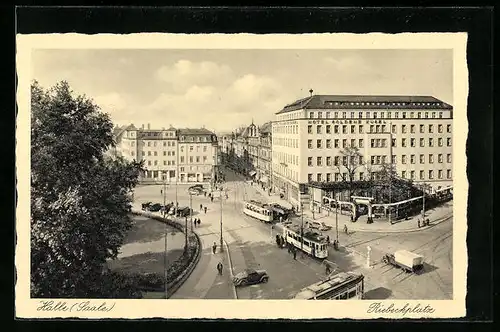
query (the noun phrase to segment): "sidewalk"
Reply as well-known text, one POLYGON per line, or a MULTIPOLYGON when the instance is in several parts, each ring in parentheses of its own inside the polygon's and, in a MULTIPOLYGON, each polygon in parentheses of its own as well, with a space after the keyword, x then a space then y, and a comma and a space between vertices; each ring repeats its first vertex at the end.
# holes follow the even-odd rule
MULTIPOLYGON (((368 224, 366 216, 361 217, 355 222, 351 222, 350 216, 346 215, 338 214, 338 228, 342 230, 345 224, 350 232, 388 233, 402 233, 413 232, 427 229, 448 219, 453 214, 453 201, 450 201, 441 206, 425 212, 425 216, 430 222, 429 226, 419 227, 417 221, 421 216, 415 216, 407 220, 402 220, 392 224, 387 221, 378 221, 375 218, 373 224, 368 224)), ((322 211, 321 213, 315 212, 313 217, 313 213, 309 210, 304 210, 304 217, 311 221, 323 222, 335 229, 336 221, 336 217, 334 212, 322 211)))
MULTIPOLYGON (((227 270, 230 267, 229 258, 227 250, 221 253, 219 246, 219 233, 217 227, 212 227, 207 219, 211 219, 215 217, 214 211, 204 214, 205 218, 202 217, 202 222, 201 226, 194 228, 200 239, 201 245, 201 255, 197 264, 187 279, 171 297, 171 299, 234 299, 234 295, 231 278, 231 271, 227 270), (218 262, 221 262, 225 268, 222 276, 218 275, 216 268, 218 262), (215 255, 212 251, 212 245, 215 241, 218 245, 215 255)), ((132 211, 141 211, 141 205, 138 201, 133 203, 132 211)), ((161 216, 161 212, 148 212, 152 215, 161 216)), ((188 225, 189 232, 192 225, 188 225)), ((184 220, 180 219, 181 223, 184 220)))

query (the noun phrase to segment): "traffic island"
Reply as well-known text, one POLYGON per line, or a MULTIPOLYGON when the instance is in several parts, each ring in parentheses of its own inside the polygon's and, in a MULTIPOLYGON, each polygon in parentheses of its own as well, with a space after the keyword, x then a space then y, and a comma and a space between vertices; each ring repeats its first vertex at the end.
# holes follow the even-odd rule
MULTIPOLYGON (((187 237, 188 241, 187 246, 182 255, 175 260, 168 268, 167 279, 167 298, 171 297, 187 279, 190 275, 199 261, 201 254, 201 243, 200 239, 196 233, 192 232, 187 237)), ((165 277, 163 274, 151 273, 140 275, 130 276, 134 279, 139 281, 138 286, 142 292, 152 292, 154 293, 165 292, 165 277)), ((178 230, 179 232, 184 233, 185 229, 185 225, 174 220, 170 220, 148 212, 138 211, 132 211, 132 214, 145 217, 164 223, 178 230)))

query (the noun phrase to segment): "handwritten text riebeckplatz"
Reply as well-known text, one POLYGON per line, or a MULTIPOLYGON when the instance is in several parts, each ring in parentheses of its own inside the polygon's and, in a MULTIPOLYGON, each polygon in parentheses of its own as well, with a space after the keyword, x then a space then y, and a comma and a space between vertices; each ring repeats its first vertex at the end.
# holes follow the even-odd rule
POLYGON ((37 311, 67 312, 107 312, 111 311, 115 307, 115 303, 85 301, 72 303, 68 303, 65 301, 41 300, 37 309, 37 311))
POLYGON ((408 314, 431 314, 435 312, 435 310, 432 306, 428 305, 423 305, 419 303, 413 304, 407 303, 402 306, 398 306, 393 303, 388 304, 384 304, 380 302, 371 303, 367 311, 368 314, 395 314, 399 315, 404 316, 408 314))

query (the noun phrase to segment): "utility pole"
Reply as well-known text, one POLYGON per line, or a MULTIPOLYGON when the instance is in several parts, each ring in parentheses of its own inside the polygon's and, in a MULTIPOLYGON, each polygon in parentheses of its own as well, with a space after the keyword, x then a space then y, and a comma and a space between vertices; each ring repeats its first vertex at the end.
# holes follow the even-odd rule
POLYGON ((391 209, 392 197, 392 177, 393 163, 392 158, 393 154, 392 143, 392 122, 389 122, 390 143, 389 148, 390 146, 390 166, 389 170, 390 175, 389 182, 389 221, 392 225, 392 213, 391 209))
POLYGON ((301 201, 301 250, 303 250, 303 243, 304 229, 303 231, 304 227, 304 222, 303 218, 304 214, 303 209, 303 204, 301 201))
MULTIPOLYGON (((193 232, 193 226, 192 211, 193 213, 192 204, 192 194, 191 192, 189 193, 190 199, 190 218, 191 228, 191 232, 193 232)), ((200 212, 201 214, 201 211, 200 212)), ((187 228, 186 229, 187 231, 187 228)))
POLYGON ((423 183, 421 187, 422 189, 423 199, 422 216, 422 222, 426 221, 425 220, 425 183, 423 183))
MULTIPOLYGON (((165 299, 168 299, 167 281, 168 273, 167 250, 168 228, 167 221, 166 218, 164 221, 165 225, 165 229, 164 248, 164 295, 165 299)), ((162 173, 163 177, 163 217, 165 218, 166 216, 165 206, 166 202, 166 189, 165 174, 164 172, 162 173)))
POLYGON ((338 221, 338 201, 336 201, 336 238, 338 244, 339 238, 338 221))
POLYGON ((220 223, 220 252, 223 252, 223 237, 222 233, 223 229, 222 224, 222 218, 223 214, 222 205, 222 188, 220 188, 220 223))

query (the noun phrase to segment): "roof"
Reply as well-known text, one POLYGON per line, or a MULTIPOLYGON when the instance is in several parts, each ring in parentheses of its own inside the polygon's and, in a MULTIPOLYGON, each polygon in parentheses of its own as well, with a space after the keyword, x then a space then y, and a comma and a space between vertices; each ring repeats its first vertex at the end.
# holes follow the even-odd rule
POLYGON ((352 280, 363 276, 361 274, 357 274, 353 272, 341 272, 327 279, 313 284, 302 289, 296 296, 296 298, 306 299, 307 298, 312 298, 319 295, 325 291, 339 286, 352 280))
POLYGON ((181 128, 183 129, 179 129, 179 134, 184 135, 215 135, 213 132, 205 128, 181 128))
POLYGON ((272 123, 270 122, 266 122, 261 126, 259 130, 261 134, 271 133, 272 129, 272 123))
POLYGON ((416 96, 394 95, 389 96, 377 95, 315 95, 298 100, 286 106, 275 114, 280 114, 301 109, 340 109, 344 108, 367 109, 375 109, 379 108, 384 109, 396 108, 421 109, 428 109, 432 108, 439 109, 452 109, 452 106, 432 96, 416 96))

